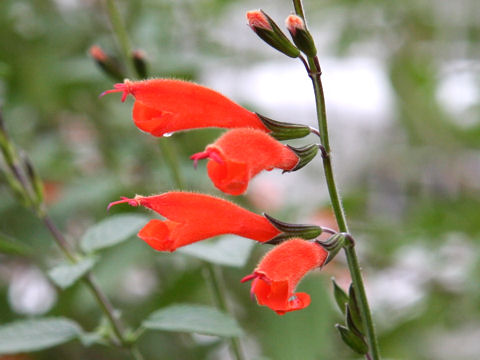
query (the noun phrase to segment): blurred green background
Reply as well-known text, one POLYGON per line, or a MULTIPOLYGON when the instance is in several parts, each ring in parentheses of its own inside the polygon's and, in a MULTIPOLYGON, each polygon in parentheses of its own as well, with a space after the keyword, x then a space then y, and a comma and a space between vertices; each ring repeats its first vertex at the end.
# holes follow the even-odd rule
MULTIPOLYGON (((310 27, 318 44, 338 178, 352 232, 356 237, 383 355, 391 359, 480 359, 480 263, 479 259, 480 221, 480 4, 479 0, 396 1, 308 0, 304 2, 310 27)), ((106 204, 122 195, 161 193, 175 188, 160 142, 168 143, 180 165, 185 188, 220 195, 210 183, 202 165, 195 172, 188 157, 219 136, 220 130, 198 130, 160 139, 138 132, 130 118, 132 99, 122 104, 118 94, 97 98, 115 82, 102 72, 88 54, 89 47, 97 43, 108 53, 121 58, 121 52, 113 34, 103 0, 1 0, 0 5, 0 102, 11 137, 29 154, 45 182, 51 215, 74 244, 90 226, 107 217, 106 204)), ((291 1, 163 0, 131 1, 118 1, 133 47, 145 51, 150 76, 190 79, 215 88, 248 108, 278 120, 316 124, 311 86, 301 63, 280 55, 256 38, 245 23, 245 12, 260 7, 281 24, 292 9, 291 1)), ((349 277, 342 255, 322 271, 309 275, 299 288, 313 296, 310 308, 281 316, 250 301, 249 286, 238 281, 251 271, 266 247, 256 246, 246 267, 223 267, 228 298, 246 335, 242 340, 249 359, 346 359, 357 358, 341 342, 332 325, 342 319, 333 305, 329 277, 334 276, 346 287, 349 277)), ((101 313, 82 283, 63 291, 56 290, 43 273, 62 259, 42 224, 18 204, 0 177, 0 233, 34 248, 35 256, 0 255, 0 324, 35 315, 61 315, 74 319, 90 332, 99 324, 101 313)), ((204 263, 188 255, 156 253, 136 238, 100 253, 101 258, 94 271, 108 295, 130 325, 136 327, 150 312, 174 302, 212 303, 204 277, 204 263)), ((291 174, 267 173, 252 182, 248 195, 235 200, 259 213, 266 211, 287 221, 331 223, 320 160, 300 172, 291 174)), ((150 332, 140 338, 139 348, 150 359, 229 359, 227 343, 218 338, 150 332)), ((129 358, 120 351, 97 345, 86 348, 76 341, 52 349, 28 355, 26 359, 116 359, 129 358)), ((111 210, 111 214, 143 211, 125 206, 111 210)))

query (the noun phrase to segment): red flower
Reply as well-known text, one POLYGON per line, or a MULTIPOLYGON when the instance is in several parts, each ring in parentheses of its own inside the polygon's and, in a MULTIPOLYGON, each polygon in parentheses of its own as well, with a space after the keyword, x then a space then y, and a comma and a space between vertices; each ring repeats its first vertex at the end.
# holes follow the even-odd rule
POLYGON ((160 251, 173 251, 177 248, 197 241, 224 234, 233 234, 262 242, 270 240, 280 233, 266 218, 244 209, 226 200, 207 195, 187 192, 170 192, 159 195, 146 197, 138 195, 132 199, 123 197, 121 200, 110 203, 108 207, 121 203, 127 203, 132 206, 143 206, 153 210, 168 219, 166 220, 153 219, 138 233, 139 237, 145 241, 153 248, 160 251))
POLYGON ((122 92, 122 102, 130 94, 136 98, 133 109, 133 120, 138 128, 155 136, 161 136, 165 134, 183 130, 208 127, 232 128, 245 127, 254 128, 269 132, 257 115, 247 110, 215 91, 191 82, 167 79, 154 79, 134 82, 128 80, 114 85, 114 89, 105 91, 102 95, 115 92, 122 92))
POLYGON ((253 280, 251 288, 251 294, 256 296, 257 302, 261 305, 267 306, 281 315, 289 311, 299 310, 307 307, 310 303, 310 296, 305 293, 294 293, 296 287, 298 283, 306 273, 315 268, 322 266, 326 259, 328 254, 321 246, 316 243, 297 238, 286 241, 277 246, 265 255, 253 273, 243 278, 242 282, 253 280))
POLYGON ((299 157, 289 148, 276 140, 261 130, 243 128, 231 130, 222 135, 216 142, 208 146, 204 151, 191 156, 195 163, 200 159, 209 158, 210 160, 207 166, 209 177, 217 188, 226 193, 233 195, 239 195, 243 193, 247 190, 249 180, 263 170, 269 171, 276 167, 285 170, 291 170, 296 166, 299 161, 299 157))

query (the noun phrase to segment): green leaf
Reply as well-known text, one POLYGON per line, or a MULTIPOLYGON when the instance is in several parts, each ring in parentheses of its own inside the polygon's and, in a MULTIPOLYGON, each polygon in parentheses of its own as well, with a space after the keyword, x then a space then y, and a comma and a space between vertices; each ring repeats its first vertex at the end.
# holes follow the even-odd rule
POLYGON ((361 338, 345 327, 339 324, 336 324, 335 326, 339 332, 341 336, 343 341, 353 350, 358 353, 363 355, 367 353, 368 351, 368 346, 362 338, 361 338))
POLYGON ((142 324, 145 328, 153 330, 161 330, 175 332, 183 332, 196 333, 226 337, 232 337, 241 336, 243 333, 236 320, 212 307, 201 305, 195 305, 183 304, 181 305, 173 305, 156 311, 149 316, 142 324))
POLYGON ((337 284, 334 278, 331 278, 334 290, 334 297, 337 304, 342 313, 345 314, 346 309, 345 305, 349 303, 349 298, 345 291, 337 284))
POLYGON ((79 279, 92 269, 95 264, 96 260, 93 258, 85 258, 75 264, 65 264, 57 266, 49 271, 48 274, 49 276, 56 285, 63 289, 70 287, 72 285, 79 279))
POLYGON ((138 232, 149 220, 149 218, 145 216, 136 214, 120 214, 108 218, 88 229, 81 240, 81 248, 86 252, 90 252, 116 245, 126 240, 138 232))
POLYGON ((20 256, 30 256, 32 253, 32 249, 28 246, 18 241, 13 239, 7 235, 0 233, 0 253, 11 255, 20 256))
POLYGON ((190 255, 209 262, 222 265, 241 268, 245 265, 255 244, 253 241, 235 236, 223 236, 216 239, 198 242, 179 249, 176 251, 185 254, 190 255))
POLYGON ((348 305, 351 318, 357 329, 359 329, 359 330, 364 328, 360 312, 360 309, 358 305, 358 301, 354 290, 353 283, 350 285, 349 292, 349 301, 348 305))
POLYGON ((8 354, 35 351, 53 347, 64 343, 78 337, 82 332, 81 328, 74 321, 64 318, 44 318, 18 321, 7 324, 0 327, 0 354, 8 354))

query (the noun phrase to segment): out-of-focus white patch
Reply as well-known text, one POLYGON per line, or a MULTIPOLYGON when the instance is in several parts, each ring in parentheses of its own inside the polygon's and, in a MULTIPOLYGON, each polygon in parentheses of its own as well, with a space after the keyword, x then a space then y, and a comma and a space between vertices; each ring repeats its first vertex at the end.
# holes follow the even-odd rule
POLYGON ((19 269, 13 273, 8 290, 8 299, 11 307, 16 313, 27 315, 39 315, 45 313, 50 310, 55 303, 57 298, 56 292, 53 286, 49 283, 47 278, 37 269, 32 267, 19 269))
POLYGON ((439 239, 439 246, 434 250, 421 245, 411 245, 403 247, 397 250, 394 262, 392 266, 367 277, 367 292, 377 319, 381 325, 388 328, 389 324, 394 325, 398 322, 409 318, 421 313, 424 299, 429 287, 425 284, 432 283, 439 284, 449 291, 463 293, 467 285, 469 275, 474 264, 476 251, 469 242, 457 233, 445 234, 444 240, 439 239))
POLYGON ((150 295, 158 285, 154 272, 145 268, 136 267, 130 268, 126 271, 122 284, 122 294, 125 299, 129 301, 136 301, 140 298, 144 298, 150 295))
MULTIPOLYGON (((278 115, 278 120, 296 122, 305 122, 304 114, 312 126, 316 120, 314 96, 311 82, 300 62, 272 62, 257 64, 247 68, 237 68, 212 66, 206 68, 202 77, 203 83, 242 103, 252 104, 257 112, 267 111, 266 116, 278 115)), ((391 118, 393 96, 384 67, 381 62, 372 58, 364 58, 357 57, 344 59, 330 58, 322 59, 322 79, 326 97, 327 109, 340 116, 352 116, 352 121, 366 122, 371 126, 390 120, 391 118)))
POLYGON ((476 71, 471 63, 463 61, 450 63, 445 66, 445 70, 437 90, 437 99, 442 107, 449 113, 457 125, 468 127, 478 122, 478 116, 468 116, 468 110, 475 105, 480 105, 480 92, 478 76, 479 71, 478 66, 476 71))

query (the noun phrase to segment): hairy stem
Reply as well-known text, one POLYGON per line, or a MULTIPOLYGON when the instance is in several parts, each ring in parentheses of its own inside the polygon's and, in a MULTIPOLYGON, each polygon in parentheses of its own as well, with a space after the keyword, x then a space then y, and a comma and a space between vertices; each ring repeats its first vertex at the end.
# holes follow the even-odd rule
MULTIPOLYGON (((329 140, 327 119, 324 93, 321 78, 321 69, 317 56, 307 58, 309 70, 308 74, 312 81, 315 95, 315 101, 321 141, 325 151, 322 155, 324 171, 332 206, 340 232, 349 233, 348 226, 345 214, 335 180, 334 175, 331 157, 331 150, 329 140)), ((359 307, 370 352, 366 354, 366 358, 376 360, 380 359, 379 349, 371 313, 366 294, 360 267, 354 246, 354 242, 344 247, 353 286, 358 298, 359 307)), ((296 13, 303 18, 305 18, 301 0, 293 0, 296 13)))
MULTIPOLYGON (((311 70, 310 75, 313 85, 315 94, 317 114, 322 143, 325 149, 325 153, 322 157, 326 181, 333 209, 340 232, 349 232, 345 214, 335 180, 333 170, 331 158, 331 151, 329 143, 328 131, 323 87, 320 76, 321 72, 316 58, 308 58, 311 70)), ((377 341, 371 313, 366 294, 360 267, 354 246, 352 245, 344 248, 351 277, 353 286, 358 297, 358 303, 363 323, 365 326, 365 333, 369 347, 369 351, 372 359, 376 360, 380 359, 377 341)))

